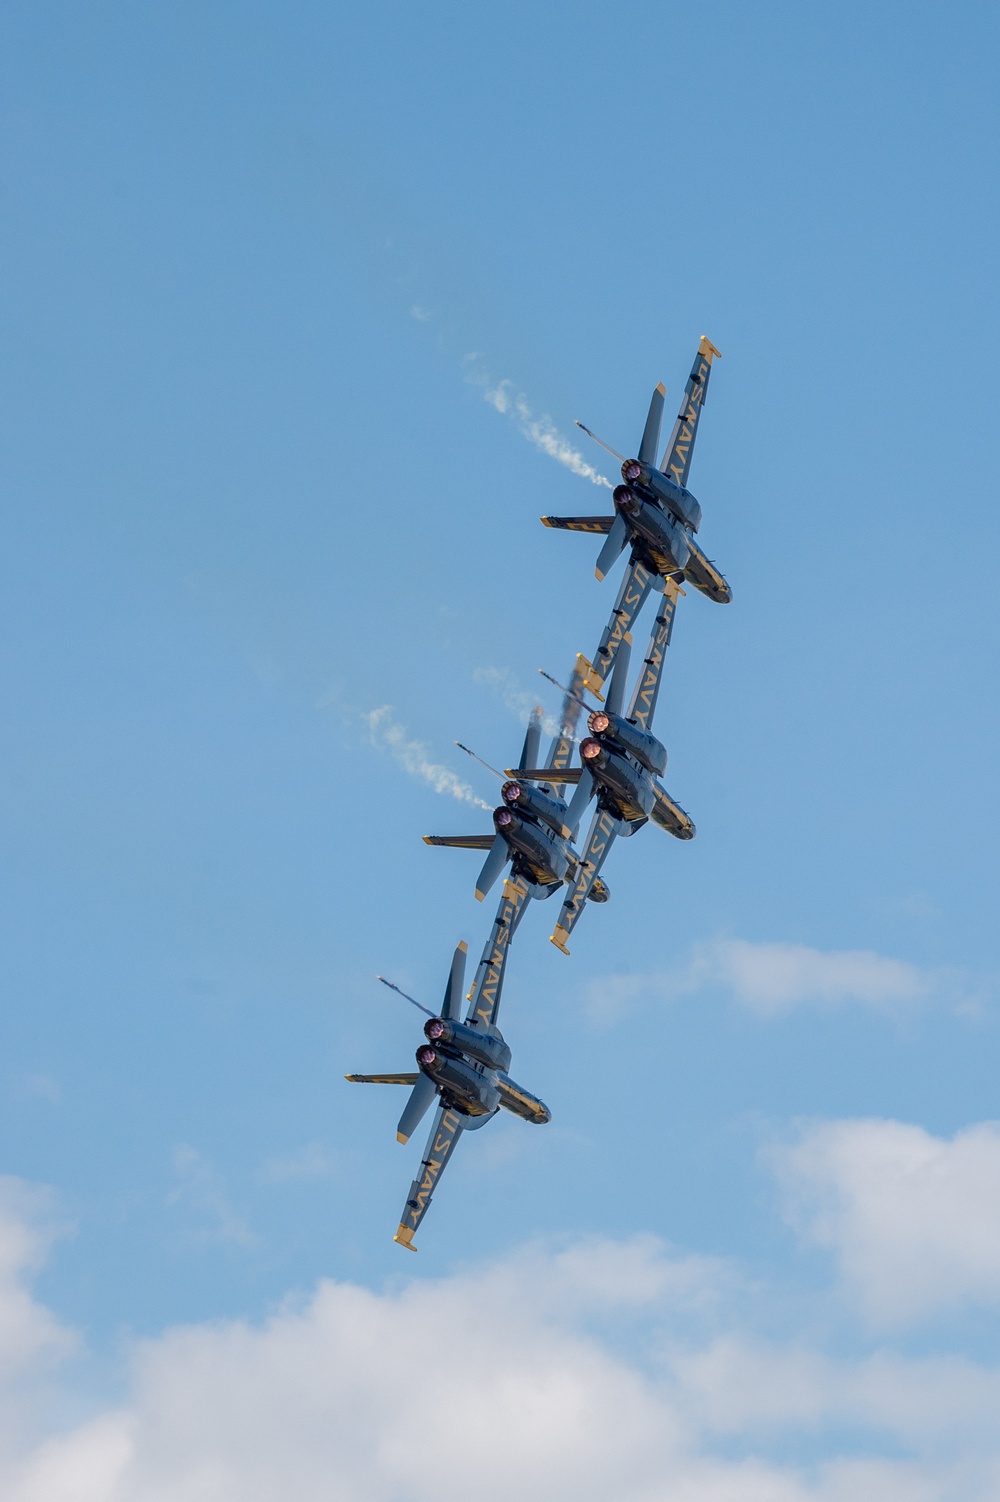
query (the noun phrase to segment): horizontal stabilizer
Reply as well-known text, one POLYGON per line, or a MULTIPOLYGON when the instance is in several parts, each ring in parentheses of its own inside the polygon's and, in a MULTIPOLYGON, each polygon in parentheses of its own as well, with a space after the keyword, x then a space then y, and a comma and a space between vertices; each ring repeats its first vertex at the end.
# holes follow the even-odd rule
POLYGON ((543 516, 541 520, 543 524, 550 528, 583 532, 607 534, 611 531, 616 519, 614 516, 576 517, 565 517, 543 516))
POLYGON ((386 1084, 397 1085, 414 1085, 419 1077, 418 1073, 397 1073, 395 1074, 347 1074, 344 1079, 352 1082, 386 1084))
POLYGON ((439 836, 422 836, 423 841, 428 845, 477 850, 489 850, 494 843, 495 835, 491 834, 483 835, 439 836))
POLYGON ((527 781, 542 781, 554 784, 564 784, 577 783, 580 779, 582 767, 565 768, 559 772, 550 767, 546 768, 508 769, 505 775, 527 781))

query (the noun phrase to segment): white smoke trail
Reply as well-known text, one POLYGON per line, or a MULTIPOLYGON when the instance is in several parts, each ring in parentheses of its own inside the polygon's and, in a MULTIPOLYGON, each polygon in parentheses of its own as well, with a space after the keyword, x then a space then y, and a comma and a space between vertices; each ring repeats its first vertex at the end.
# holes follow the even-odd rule
POLYGON ((508 378, 495 383, 483 367, 477 354, 471 354, 465 359, 466 377, 471 383, 483 387, 483 398, 500 413, 511 418, 528 441, 572 472, 598 486, 613 488, 609 480, 584 460, 583 456, 561 435, 548 415, 535 416, 523 393, 516 392, 513 384, 508 378))
POLYGON ((388 750, 400 766, 409 774, 425 782, 438 793, 452 796, 457 800, 488 811, 493 807, 475 795, 473 789, 450 769, 432 761, 427 746, 420 742, 409 738, 405 729, 394 720, 392 706, 384 705, 369 712, 362 712, 361 717, 368 727, 372 744, 388 750))
MULTIPOLYGON (((486 685, 498 694, 507 709, 525 726, 536 711, 541 715, 541 710, 532 694, 521 688, 515 676, 509 668, 480 667, 473 671, 473 681, 478 684, 486 685)), ((542 730, 548 736, 553 737, 562 733, 558 721, 549 714, 541 717, 542 730)))

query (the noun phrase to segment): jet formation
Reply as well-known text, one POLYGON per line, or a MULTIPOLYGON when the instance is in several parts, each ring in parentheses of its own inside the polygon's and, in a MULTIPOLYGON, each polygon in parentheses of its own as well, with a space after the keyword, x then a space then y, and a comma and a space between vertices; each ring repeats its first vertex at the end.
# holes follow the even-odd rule
POLYGON ((625 458, 580 423, 581 429, 621 461, 622 483, 613 490, 614 516, 542 517, 547 528, 604 535, 594 572, 601 582, 627 547, 630 554, 616 600, 591 660, 579 653, 562 697, 558 731, 541 763, 541 710, 532 712, 517 765, 502 771, 481 763, 503 782, 491 832, 424 836, 430 846, 479 851, 486 856, 475 884, 475 897, 482 902, 506 872, 496 913, 469 991, 463 999, 467 944, 461 941, 454 954, 438 1013, 378 977, 427 1016, 413 1071, 346 1075, 350 1082, 407 1086, 411 1089, 397 1126, 397 1141, 405 1144, 435 1103, 432 1125, 418 1173, 410 1187, 394 1240, 409 1249, 462 1133, 482 1127, 502 1109, 538 1125, 552 1119, 543 1102, 511 1079, 512 1052, 499 1028, 498 1018, 510 946, 530 901, 562 897, 550 942, 563 951, 589 903, 608 903, 611 893, 601 874, 615 841, 632 836, 650 822, 682 842, 695 837, 695 823, 663 785, 668 753, 652 727, 678 603, 686 583, 715 603, 730 603, 731 587, 696 539, 702 520, 701 506, 688 487, 691 462, 716 348, 702 337, 662 459, 656 464, 666 395, 662 383, 654 389, 636 458, 625 458), (628 694, 633 626, 649 594, 661 595, 645 656, 628 694), (593 810, 582 844, 578 835, 591 805, 593 810), (587 735, 577 736, 585 715, 587 735))

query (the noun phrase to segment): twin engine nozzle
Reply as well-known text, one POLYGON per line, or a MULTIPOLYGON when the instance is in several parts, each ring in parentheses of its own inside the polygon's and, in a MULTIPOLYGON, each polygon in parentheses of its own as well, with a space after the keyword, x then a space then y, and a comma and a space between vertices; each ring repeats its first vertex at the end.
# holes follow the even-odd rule
POLYGON ((468 1024, 439 1017, 428 1019, 423 1029, 429 1042, 418 1050, 417 1058, 422 1067, 432 1067, 450 1050, 457 1050, 490 1068, 504 1070, 508 1069, 511 1061, 510 1049, 501 1035, 486 1033, 468 1024))
POLYGON ((565 838, 570 838, 571 832, 564 823, 566 804, 534 787, 513 778, 503 784, 501 795, 504 801, 503 805, 494 812, 494 823, 497 830, 509 829, 515 822, 515 811, 527 815, 530 820, 538 821, 565 838))
POLYGON ((601 755, 607 748, 604 741, 592 737, 606 737, 631 754, 651 773, 661 777, 666 770, 667 756, 665 747, 654 735, 609 710, 599 709, 590 713, 587 725, 593 735, 581 743, 580 752, 584 764, 595 768, 603 765, 606 758, 601 755))

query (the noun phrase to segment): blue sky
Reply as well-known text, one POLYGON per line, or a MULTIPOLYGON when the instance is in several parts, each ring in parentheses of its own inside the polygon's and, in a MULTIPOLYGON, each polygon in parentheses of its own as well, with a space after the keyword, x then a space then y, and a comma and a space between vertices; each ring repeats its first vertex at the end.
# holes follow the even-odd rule
MULTIPOLYGON (((170 1384, 179 1326, 222 1369, 221 1328, 279 1342, 289 1307, 324 1372, 396 1324, 418 1357, 435 1298, 474 1315, 478 1288, 519 1309, 557 1375, 585 1349, 627 1410, 642 1383, 652 1435, 683 1422, 692 1471, 650 1450, 650 1474, 691 1498, 959 1497, 995 1496, 996 1445, 947 1418, 928 1459, 919 1406, 958 1370, 993 1395, 1000 1279, 997 956, 996 461, 996 17, 986 5, 652 5, 347 7, 211 3, 11 5, 2 23, 4 540, 2 559, 3 1032, 0 1068, 8 1309, 30 1302, 38 1363, 62 1364, 31 1422, 15 1420, 18 1500, 56 1496, 35 1431, 77 1458, 114 1402, 140 1432, 150 1362, 170 1384), (476 856, 425 848, 421 834, 485 830, 489 816, 411 774, 368 727, 373 709, 491 804, 494 784, 452 746, 457 737, 499 765, 519 750, 524 703, 556 704, 537 675, 594 648, 620 576, 594 580, 595 540, 543 530, 540 514, 602 508, 601 492, 541 451, 483 396, 500 381, 577 448, 577 416, 625 451, 635 447, 656 380, 676 399, 702 331, 721 348, 690 481, 704 508, 703 540, 734 586, 732 606, 682 600, 656 725, 670 752, 668 785, 699 826, 691 846, 650 831, 613 852, 610 905, 586 913, 567 960, 548 944, 554 903, 528 912, 512 958, 503 1015, 517 1078, 553 1108, 544 1133, 507 1120, 463 1144, 410 1259, 390 1239, 420 1148, 395 1144, 396 1094, 351 1091, 345 1071, 407 1067, 419 1030, 375 972, 435 1002, 458 937, 478 954, 492 916, 473 900, 476 856), (868 1419, 866 1362, 900 1363, 899 1425, 868 1419), (800 1357, 817 1382, 814 1408, 746 1416, 748 1391, 806 1387, 800 1357), (320 1279, 356 1336, 330 1336, 314 1291, 320 1279)), ((376 1419, 353 1470, 319 1442, 299 1495, 423 1497, 383 1465, 376 1419)), ((94 1497, 147 1498, 168 1483, 136 1439, 95 1461, 94 1497)), ((244 1477, 207 1408, 223 1496, 283 1496, 286 1433, 268 1439, 275 1482, 244 1477)), ((573 1435, 554 1418, 550 1474, 510 1415, 510 1454, 550 1497, 573 1435)), ((628 1496, 660 1495, 639 1467, 628 1496)), ((401 1394, 385 1423, 415 1424, 401 1394)))

